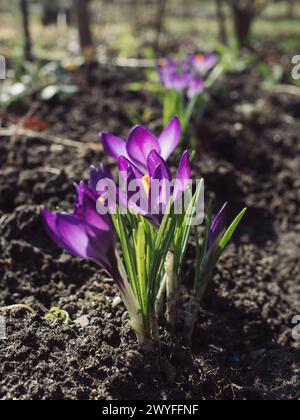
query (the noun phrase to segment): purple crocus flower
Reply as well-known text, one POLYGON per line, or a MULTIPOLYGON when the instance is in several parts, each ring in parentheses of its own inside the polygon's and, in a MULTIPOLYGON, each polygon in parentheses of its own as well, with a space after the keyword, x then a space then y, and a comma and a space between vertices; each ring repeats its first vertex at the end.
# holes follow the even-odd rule
POLYGON ((100 180, 104 179, 108 179, 112 180, 113 178, 111 172, 106 168, 102 165, 100 165, 98 169, 96 167, 92 165, 89 170, 89 176, 88 185, 91 190, 98 195, 101 195, 101 192, 97 191, 97 185, 100 180))
POLYGON ((188 87, 187 94, 189 98, 192 98, 201 94, 204 90, 204 83, 202 79, 195 75, 193 75, 190 79, 188 87))
POLYGON ((178 92, 186 91, 189 89, 191 81, 193 77, 193 74, 189 71, 184 72, 186 73, 176 73, 170 76, 170 84, 169 88, 176 90, 178 92))
POLYGON ((178 91, 182 91, 182 90, 186 89, 189 77, 190 69, 190 64, 186 61, 176 61, 171 58, 161 60, 158 69, 160 75, 161 81, 165 88, 170 89, 174 89, 178 91))
POLYGON ((148 129, 144 126, 138 125, 131 130, 127 141, 108 133, 101 133, 100 136, 105 152, 117 160, 122 156, 124 157, 143 173, 145 174, 147 170, 147 158, 150 152, 154 150, 166 160, 173 152, 179 143, 181 135, 181 128, 179 118, 174 116, 158 138, 148 129))
POLYGON ((142 172, 124 156, 119 157, 119 169, 121 174, 125 175, 127 185, 127 197, 126 206, 136 212, 150 219, 156 224, 160 224, 171 197, 172 195, 174 203, 180 199, 190 185, 191 177, 191 170, 189 160, 189 155, 187 151, 183 153, 176 178, 172 183, 172 178, 168 167, 164 159, 158 154, 156 150, 152 150, 147 157, 147 167, 146 174, 142 172), (135 197, 136 190, 131 192, 129 186, 132 181, 136 181, 135 185, 139 186, 141 199, 137 202, 132 202, 132 197, 135 197))
POLYGON ((221 209, 214 219, 212 223, 210 231, 208 245, 210 249, 211 247, 220 236, 223 232, 225 228, 225 224, 228 205, 227 201, 221 209))
POLYGON ((168 89, 173 89, 179 92, 184 91, 188 88, 190 80, 192 75, 189 63, 186 61, 181 61, 177 62, 170 58, 166 60, 162 60, 158 68, 158 69, 163 86, 168 89))
POLYGON ((90 175, 89 186, 81 182, 77 187, 77 197, 72 214, 62 213, 53 213, 47 209, 41 207, 41 213, 46 230, 50 238, 61 248, 75 256, 96 262, 108 272, 113 278, 121 289, 124 287, 123 281, 117 267, 118 267, 115 251, 115 236, 109 215, 101 216, 96 211, 97 194, 93 186, 97 184, 97 179, 96 174, 101 177, 104 175, 103 169, 96 170, 93 166, 90 171, 90 175))
POLYGON ((217 55, 213 53, 212 53, 204 55, 205 54, 196 54, 190 57, 190 60, 192 65, 194 69, 200 76, 204 76, 216 65, 217 59, 217 55))
POLYGON ((199 74, 195 74, 195 70, 193 62, 195 56, 189 57, 185 60, 177 62, 171 59, 163 60, 158 68, 161 80, 165 88, 169 89, 173 89, 179 92, 185 92, 189 98, 196 96, 202 93, 204 89, 204 84, 203 80, 199 76, 199 74))
POLYGON ((182 199, 184 194, 189 187, 191 187, 191 171, 188 151, 185 151, 182 156, 176 176, 172 183, 172 178, 168 167, 163 159, 154 151, 148 156, 148 167, 150 176, 149 189, 149 207, 154 214, 154 216, 159 223, 161 222, 163 218, 171 197, 172 196, 174 203, 182 199))
POLYGON ((170 89, 174 88, 173 87, 173 78, 176 73, 177 68, 177 64, 173 59, 169 58, 168 59, 164 59, 160 61, 160 63, 158 67, 158 71, 161 79, 161 81, 165 88, 170 89))

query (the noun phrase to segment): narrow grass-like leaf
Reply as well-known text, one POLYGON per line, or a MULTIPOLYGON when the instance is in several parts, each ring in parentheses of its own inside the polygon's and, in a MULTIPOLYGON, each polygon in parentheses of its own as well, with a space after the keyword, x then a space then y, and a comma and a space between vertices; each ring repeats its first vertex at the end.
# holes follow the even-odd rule
POLYGON ((247 208, 244 208, 241 212, 232 223, 225 233, 221 240, 219 244, 219 246, 223 252, 229 243, 233 235, 243 218, 247 210, 247 208))
POLYGON ((174 215, 170 214, 173 207, 172 198, 171 198, 167 208, 163 219, 159 229, 157 233, 153 251, 152 252, 152 258, 150 271, 149 275, 148 300, 148 307, 154 309, 155 300, 159 287, 162 275, 162 271, 167 253, 170 247, 172 239, 174 234, 175 226, 175 220, 174 215))
POLYGON ((209 253, 204 259, 201 269, 201 275, 200 284, 198 285, 199 291, 200 296, 202 297, 213 274, 215 268, 221 256, 225 250, 231 239, 238 226, 242 220, 248 208, 244 208, 242 211, 235 219, 226 231, 218 245, 213 247, 209 253))
POLYGON ((180 276, 180 271, 182 267, 184 259, 186 255, 188 244, 189 239, 192 227, 191 219, 196 213, 198 205, 201 195, 203 191, 204 183, 203 178, 198 186, 196 191, 190 202, 189 206, 185 214, 180 226, 177 226, 177 232, 174 244, 175 251, 174 254, 174 270, 177 275, 180 276))
POLYGON ((139 288, 141 304, 143 312, 144 313, 146 312, 145 303, 145 299, 147 287, 147 282, 148 284, 147 277, 145 260, 146 242, 145 231, 143 223, 139 221, 138 229, 136 232, 136 246, 135 250, 136 252, 137 272, 139 288))
POLYGON ((183 94, 173 89, 169 89, 165 91, 163 103, 163 123, 165 127, 169 123, 170 119, 176 115, 178 116, 182 124, 184 123, 185 114, 183 98, 183 94))
POLYGON ((130 284, 137 298, 139 298, 138 294, 139 295, 137 287, 137 276, 135 262, 133 257, 132 242, 129 237, 123 220, 123 216, 119 214, 110 214, 115 227, 118 236, 121 243, 123 254, 126 270, 128 274, 130 284))
POLYGON ((185 132, 188 126, 193 114, 195 108, 198 101, 198 96, 195 96, 190 99, 187 107, 185 113, 184 121, 182 129, 184 133, 185 132))
POLYGON ((212 222, 212 201, 210 200, 207 211, 206 215, 204 236, 202 244, 200 242, 199 231, 196 227, 196 239, 197 243, 196 248, 196 269, 195 284, 195 288, 197 289, 200 283, 201 279, 201 268, 203 261, 204 258, 207 251, 209 236, 210 231, 212 222))

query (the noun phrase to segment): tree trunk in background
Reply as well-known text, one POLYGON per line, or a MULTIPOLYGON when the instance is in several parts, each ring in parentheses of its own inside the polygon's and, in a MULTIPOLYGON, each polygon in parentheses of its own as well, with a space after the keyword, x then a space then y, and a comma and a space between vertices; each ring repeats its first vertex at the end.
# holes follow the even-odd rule
POLYGON ((296 0, 288 0, 288 5, 287 3, 288 8, 287 12, 287 16, 289 19, 293 19, 295 15, 295 12, 296 0))
POLYGON ((30 61, 33 59, 32 54, 32 48, 30 32, 29 25, 29 13, 28 4, 27 0, 20 0, 20 7, 21 11, 23 28, 24 42, 24 56, 25 60, 30 61))
POLYGON ((241 47, 245 47, 249 46, 250 41, 249 39, 251 31, 252 24, 254 20, 255 16, 253 9, 250 7, 241 8, 236 4, 232 2, 232 9, 234 25, 236 36, 238 40, 241 47))
POLYGON ((70 25, 71 19, 71 12, 70 3, 67 1, 55 0, 42 0, 42 23, 46 26, 51 24, 55 24, 59 21, 59 17, 64 15, 66 23, 70 25))
POLYGON ((167 0, 157 0, 158 2, 157 12, 156 23, 157 21, 156 30, 156 45, 155 47, 157 56, 160 56, 161 50, 160 51, 161 43, 161 38, 164 30, 165 18, 166 12, 167 0))
POLYGON ((219 38, 222 44, 223 43, 225 46, 227 43, 228 39, 226 27, 226 17, 224 11, 224 4, 223 0, 215 0, 216 4, 217 16, 219 28, 219 38))
POLYGON ((256 17, 257 17, 262 13, 266 6, 271 3, 271 0, 227 0, 230 6, 232 11, 235 33, 241 47, 245 47, 249 46, 250 42, 250 37, 252 25, 256 17))
POLYGON ((42 3, 42 23, 45 25, 55 24, 57 21, 59 9, 57 0, 43 0, 42 3))
POLYGON ((90 25, 89 4, 89 0, 74 0, 75 8, 75 12, 77 20, 78 29, 79 35, 79 39, 82 52, 86 62, 91 62, 94 58, 94 53, 92 37, 90 25))

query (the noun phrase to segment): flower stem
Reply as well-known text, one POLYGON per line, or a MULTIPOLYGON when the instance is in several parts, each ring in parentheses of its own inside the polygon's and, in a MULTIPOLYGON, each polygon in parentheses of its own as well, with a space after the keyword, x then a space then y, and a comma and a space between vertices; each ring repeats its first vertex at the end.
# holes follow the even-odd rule
POLYGON ((156 298, 155 303, 155 311, 157 318, 161 318, 163 313, 163 305, 166 292, 166 287, 167 275, 165 274, 162 281, 156 298))
POLYGON ((189 342, 191 341, 194 330, 199 308, 199 302, 200 300, 196 290, 194 289, 191 295, 190 300, 188 305, 188 309, 186 314, 185 325, 184 333, 185 337, 189 342))
POLYGON ((176 310, 178 295, 178 279, 176 273, 174 273, 174 255, 172 252, 168 252, 165 264, 166 280, 166 291, 167 295, 166 308, 166 318, 167 322, 172 329, 174 329, 176 324, 176 310))

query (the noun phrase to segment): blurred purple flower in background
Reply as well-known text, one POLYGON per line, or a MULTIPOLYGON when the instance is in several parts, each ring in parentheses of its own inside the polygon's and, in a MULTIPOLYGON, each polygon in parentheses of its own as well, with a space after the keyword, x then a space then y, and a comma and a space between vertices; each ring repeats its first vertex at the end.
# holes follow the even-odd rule
POLYGON ((173 89, 179 92, 185 92, 190 99, 202 93, 204 89, 204 82, 202 78, 214 67, 217 61, 217 55, 212 53, 207 55, 197 54, 189 56, 185 59, 180 61, 176 61, 171 58, 161 60, 158 69, 162 84, 167 89, 173 89))
POLYGON ((185 61, 176 61, 170 58, 161 61, 158 67, 159 72, 161 81, 165 88, 170 89, 174 89, 177 91, 182 91, 186 89, 188 85, 191 75, 189 62, 185 61))
POLYGON ((212 53, 208 54, 197 54, 193 55, 189 58, 194 69, 199 75, 204 76, 216 65, 218 59, 216 54, 212 53))
POLYGON ((190 78, 187 91, 188 98, 192 98, 201 94, 204 90, 204 81, 197 76, 194 76, 194 75, 190 78))

